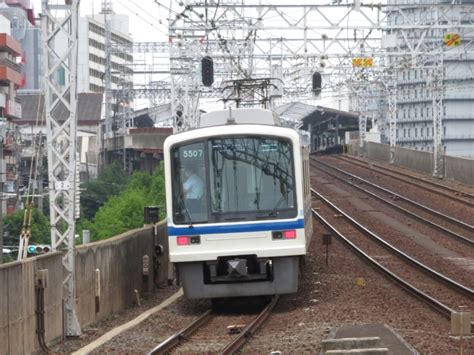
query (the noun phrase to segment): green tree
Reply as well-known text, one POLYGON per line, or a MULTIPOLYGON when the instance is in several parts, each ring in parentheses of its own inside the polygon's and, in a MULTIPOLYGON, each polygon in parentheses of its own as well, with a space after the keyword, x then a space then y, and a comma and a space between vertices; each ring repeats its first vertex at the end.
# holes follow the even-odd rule
POLYGON ((164 171, 163 164, 160 164, 159 168, 151 175, 145 172, 135 172, 131 178, 125 190, 119 195, 109 197, 107 201, 98 210, 93 219, 89 220, 82 219, 78 224, 77 229, 82 235, 82 230, 87 229, 91 230, 91 240, 98 240, 105 239, 133 229, 143 226, 144 220, 144 206, 155 205, 160 206, 160 216, 165 217, 165 192, 164 171))
MULTIPOLYGON (((31 235, 30 242, 41 244, 50 244, 51 241, 50 234, 51 236, 49 220, 45 217, 43 213, 36 209, 34 209, 32 214, 31 231, 31 235)), ((5 245, 18 245, 24 219, 24 210, 17 210, 12 214, 4 217, 4 231, 8 236, 5 241, 5 245)))
POLYGON ((81 200, 82 214, 84 218, 89 219, 93 218, 101 206, 112 196, 118 195, 124 191, 129 181, 129 177, 118 163, 114 163, 105 167, 99 174, 96 181, 95 180, 82 184, 81 189, 81 200))

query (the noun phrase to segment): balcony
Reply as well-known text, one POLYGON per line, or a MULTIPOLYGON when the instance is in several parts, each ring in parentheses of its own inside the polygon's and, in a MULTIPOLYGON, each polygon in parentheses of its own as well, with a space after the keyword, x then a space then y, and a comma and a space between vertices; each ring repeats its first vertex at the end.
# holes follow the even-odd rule
POLYGON ((474 114, 470 113, 472 114, 450 114, 444 115, 442 119, 445 120, 474 120, 474 114))
POLYGON ((22 48, 20 42, 17 41, 12 37, 5 33, 0 33, 0 51, 5 52, 5 51, 9 53, 13 56, 16 57, 16 56, 20 56, 22 52, 22 48))
POLYGON ((22 118, 22 107, 21 102, 18 98, 13 99, 9 98, 11 99, 7 99, 5 110, 5 115, 10 117, 13 118, 22 118))
POLYGON ((14 66, 11 62, 7 60, 3 59, 5 60, 0 61, 0 81, 4 81, 11 82, 19 86, 22 84, 21 67, 18 71, 14 66))

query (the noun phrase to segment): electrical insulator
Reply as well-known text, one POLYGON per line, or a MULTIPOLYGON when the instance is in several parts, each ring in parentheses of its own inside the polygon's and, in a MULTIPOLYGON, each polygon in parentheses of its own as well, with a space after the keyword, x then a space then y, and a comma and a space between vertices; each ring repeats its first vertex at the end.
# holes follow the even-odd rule
POLYGON ((316 96, 320 94, 321 92, 322 82, 322 78, 320 73, 318 72, 314 72, 312 78, 312 90, 313 92, 316 96))
POLYGON ((201 66, 202 77, 202 81, 203 85, 209 87, 213 85, 214 79, 213 59, 209 56, 204 56, 206 57, 203 57, 201 62, 202 68, 201 66))

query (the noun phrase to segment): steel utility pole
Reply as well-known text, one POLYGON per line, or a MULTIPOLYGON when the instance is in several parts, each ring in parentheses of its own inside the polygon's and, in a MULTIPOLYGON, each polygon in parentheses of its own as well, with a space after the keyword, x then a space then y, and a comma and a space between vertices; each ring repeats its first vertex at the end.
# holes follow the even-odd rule
POLYGON ((112 122, 113 108, 112 95, 113 97, 112 86, 112 81, 111 68, 112 64, 111 59, 111 32, 113 9, 111 0, 102 0, 102 9, 101 13, 104 17, 105 45, 105 53, 106 57, 105 70, 105 93, 104 91, 105 99, 105 132, 101 132, 102 151, 103 159, 102 163, 104 167, 108 162, 108 158, 107 139, 111 139, 113 132, 112 122))
POLYGON ((42 10, 41 25, 42 25, 44 88, 48 151, 48 171, 50 206, 51 244, 54 251, 59 250, 63 251, 63 265, 66 270, 63 285, 66 320, 66 335, 71 336, 78 336, 82 333, 75 311, 75 262, 74 258, 75 240, 75 198, 77 193, 75 184, 77 123, 76 107, 77 97, 77 58, 78 18, 79 0, 67 0, 61 5, 57 4, 53 5, 47 0, 42 0, 42 10), (59 42, 61 38, 66 38, 66 45, 59 42))
POLYGON ((0 133, 0 264, 4 263, 3 262, 3 249, 4 241, 3 210, 3 180, 5 177, 5 171, 3 171, 3 137, 0 133))

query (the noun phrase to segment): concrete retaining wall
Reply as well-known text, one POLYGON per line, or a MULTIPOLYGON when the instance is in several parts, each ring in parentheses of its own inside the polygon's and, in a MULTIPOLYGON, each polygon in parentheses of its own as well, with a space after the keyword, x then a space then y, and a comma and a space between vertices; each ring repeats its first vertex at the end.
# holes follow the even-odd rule
POLYGON ((35 272, 41 269, 48 269, 48 287, 45 291, 45 307, 46 339, 50 340, 62 336, 62 282, 63 278, 62 255, 58 252, 47 255, 31 258, 23 262, 16 262, 0 265, 0 353, 6 353, 11 355, 31 353, 39 349, 36 334, 36 330, 35 272))
POLYGON ((388 162, 390 158, 390 147, 387 145, 380 144, 371 142, 367 142, 367 151, 368 157, 373 160, 384 162, 388 162))
POLYGON ((395 165, 398 166, 411 169, 417 171, 428 174, 432 174, 433 170, 433 160, 432 153, 404 148, 399 147, 395 147, 395 165))
MULTIPOLYGON (((395 147, 394 165, 431 175, 433 171, 433 157, 432 153, 399 147, 395 147)), ((445 178, 455 180, 462 183, 474 186, 474 160, 449 156, 444 156, 445 172, 445 178)), ((386 163, 389 163, 390 155, 390 149, 389 145, 369 142, 360 149, 358 142, 351 142, 347 147, 347 152, 352 155, 357 156, 363 156, 369 159, 386 163)))
MULTIPOLYGON (((168 241, 165 222, 160 224, 131 231, 110 239, 77 247, 76 262, 76 312, 82 327, 121 311, 135 302, 134 290, 137 289, 141 296, 146 289, 153 290, 155 283, 167 282, 168 254, 168 241), (95 313, 95 294, 94 290, 96 269, 100 269, 101 287, 100 312, 95 313), (144 254, 149 256, 149 275, 147 283, 142 277, 142 262, 144 254), (165 255, 155 256, 155 244, 163 245, 165 255)), ((36 333, 35 271, 48 268, 48 283, 45 293, 45 317, 46 339, 48 343, 63 336, 63 312, 62 307, 63 295, 62 284, 64 273, 62 262, 62 256, 60 252, 31 258, 21 262, 16 262, 0 265, 0 353, 17 354, 28 354, 39 350, 36 333)))
POLYGON ((453 179, 469 185, 474 186, 474 160, 460 158, 456 157, 446 156, 445 159, 445 174, 446 178, 453 179))

